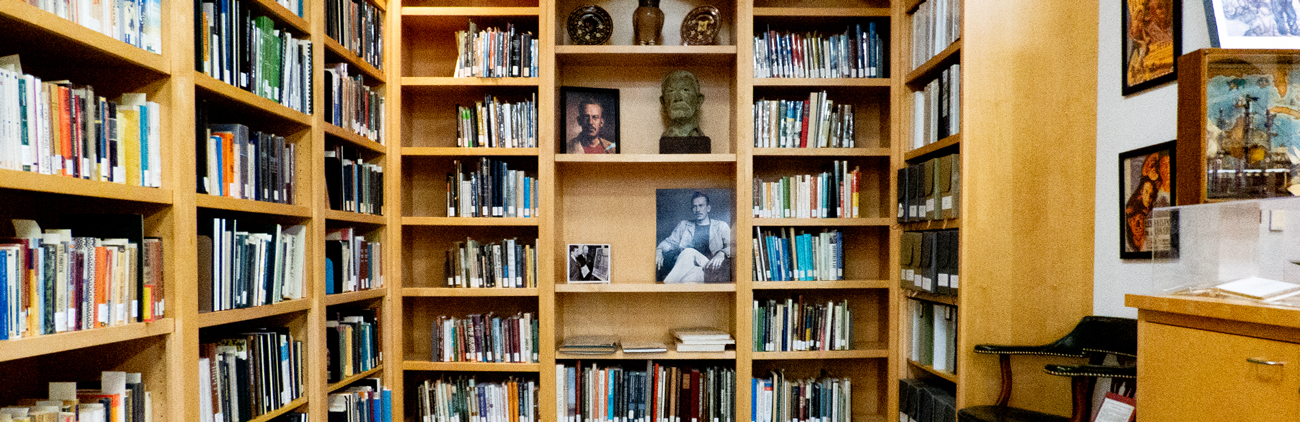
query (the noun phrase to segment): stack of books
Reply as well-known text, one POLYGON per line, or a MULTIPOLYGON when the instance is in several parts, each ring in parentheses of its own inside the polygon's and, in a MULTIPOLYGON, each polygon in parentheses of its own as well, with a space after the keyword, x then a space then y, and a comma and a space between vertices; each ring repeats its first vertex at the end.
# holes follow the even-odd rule
POLYGON ((735 342, 731 335, 725 332, 711 328, 692 327, 690 328, 681 328, 672 330, 672 333, 677 340, 676 348, 676 352, 721 352, 725 351, 727 345, 733 345, 735 342))
POLYGON ((594 355, 612 354, 618 350, 619 346, 618 337, 607 335, 581 335, 579 336, 570 336, 565 338, 563 343, 559 350, 560 353, 594 355))

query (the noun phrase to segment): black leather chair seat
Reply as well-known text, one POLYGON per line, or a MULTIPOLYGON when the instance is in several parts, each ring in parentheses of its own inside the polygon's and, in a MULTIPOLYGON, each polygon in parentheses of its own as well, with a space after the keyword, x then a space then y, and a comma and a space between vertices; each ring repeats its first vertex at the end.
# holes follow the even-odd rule
POLYGON ((958 412, 958 422, 1068 422, 1071 418, 1011 407, 986 405, 984 406, 975 406, 962 409, 958 412))

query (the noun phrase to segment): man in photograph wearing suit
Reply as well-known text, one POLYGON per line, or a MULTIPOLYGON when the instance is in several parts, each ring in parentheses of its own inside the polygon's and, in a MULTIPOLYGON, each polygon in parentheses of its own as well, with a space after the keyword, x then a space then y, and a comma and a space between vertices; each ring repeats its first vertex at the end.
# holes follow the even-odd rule
POLYGON ((731 280, 730 265, 731 230, 727 222, 710 218, 711 207, 709 199, 704 193, 697 191, 691 197, 691 208, 694 220, 683 220, 677 225, 669 236, 656 246, 656 270, 662 270, 666 261, 671 265, 671 269, 662 281, 670 284, 712 282, 723 282, 731 280))

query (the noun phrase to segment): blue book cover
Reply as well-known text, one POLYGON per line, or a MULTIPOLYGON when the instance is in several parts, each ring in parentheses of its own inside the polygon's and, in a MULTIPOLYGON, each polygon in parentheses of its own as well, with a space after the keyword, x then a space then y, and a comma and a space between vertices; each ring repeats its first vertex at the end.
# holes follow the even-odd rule
POLYGON ((326 257, 326 267, 325 271, 326 277, 326 292, 335 292, 335 281, 333 276, 335 263, 332 259, 326 257))
POLYGON ((391 410, 392 404, 392 391, 389 389, 384 389, 382 392, 382 422, 392 422, 392 414, 391 410))
POLYGON ((0 340, 7 340, 9 337, 9 298, 8 296, 10 280, 8 278, 10 261, 9 252, 6 250, 0 250, 0 312, 3 316, 0 320, 0 340))

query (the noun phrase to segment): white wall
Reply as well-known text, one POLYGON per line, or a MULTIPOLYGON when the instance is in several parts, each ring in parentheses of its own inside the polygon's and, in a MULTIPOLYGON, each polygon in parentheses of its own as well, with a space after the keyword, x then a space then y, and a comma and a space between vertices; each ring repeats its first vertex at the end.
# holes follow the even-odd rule
MULTIPOLYGON (((1119 218, 1118 155, 1123 152, 1175 139, 1177 119, 1177 85, 1173 82, 1126 97, 1121 94, 1122 73, 1121 68, 1121 0, 1099 0, 1099 43, 1097 101, 1097 133, 1094 282, 1093 313, 1099 315, 1136 317, 1136 310, 1124 306, 1124 294, 1154 294, 1149 269, 1142 260, 1119 260, 1119 218)), ((1182 0, 1182 48, 1185 53, 1209 46, 1203 0, 1182 0)))

